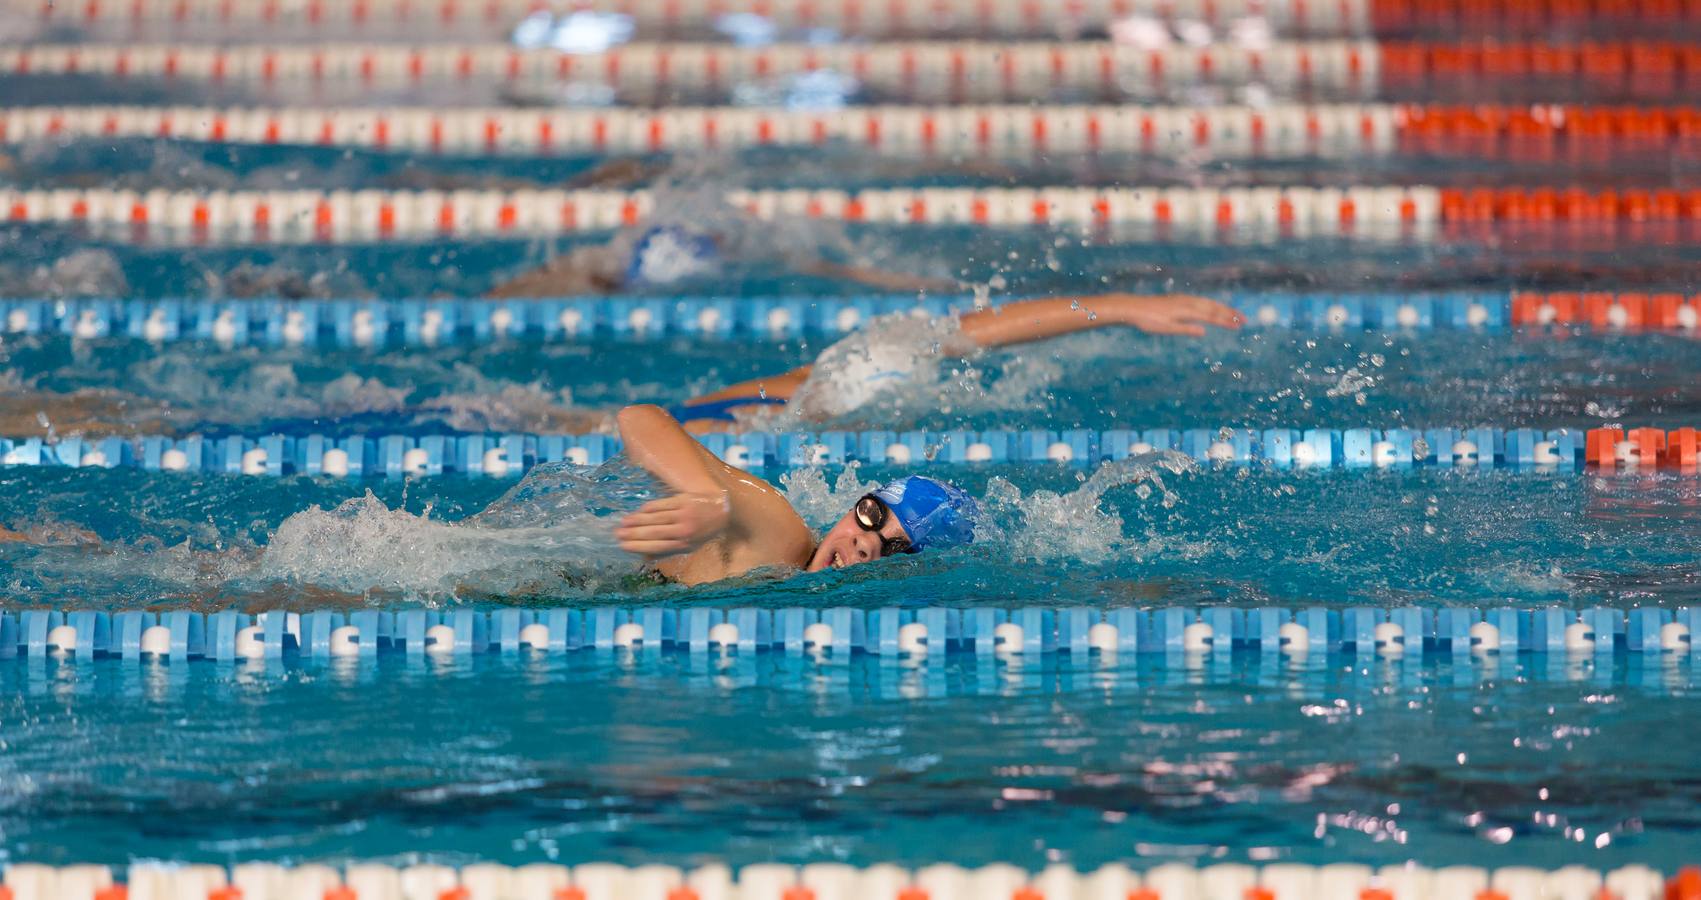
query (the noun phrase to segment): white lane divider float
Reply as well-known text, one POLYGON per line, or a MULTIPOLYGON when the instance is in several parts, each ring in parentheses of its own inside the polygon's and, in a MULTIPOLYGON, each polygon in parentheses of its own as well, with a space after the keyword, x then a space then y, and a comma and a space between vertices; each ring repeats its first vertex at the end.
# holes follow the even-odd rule
POLYGON ((1272 41, 1261 45, 1181 43, 1152 48, 1102 41, 923 41, 741 47, 733 44, 633 43, 599 53, 571 55, 498 43, 411 46, 386 43, 323 43, 307 45, 131 44, 29 44, 0 46, 0 75, 63 75, 227 86, 289 96, 368 96, 374 92, 459 87, 518 90, 598 85, 629 101, 724 96, 736 85, 829 70, 851 76, 875 96, 982 102, 1055 99, 1059 93, 1111 98, 1163 96, 1203 86, 1264 85, 1279 94, 1298 92, 1365 98, 1380 87, 1381 49, 1369 40, 1272 41))
POLYGON ((834 650, 892 656, 958 653, 1029 654, 1138 652, 1143 654, 1226 653, 1243 649, 1267 653, 1340 653, 1396 657, 1406 654, 1619 654, 1676 660, 1696 652, 1692 635, 1701 622, 1701 607, 1660 608, 1450 607, 1435 609, 1354 607, 1339 608, 1037 608, 807 609, 609 608, 435 612, 424 610, 244 614, 230 611, 209 614, 32 610, 0 613, 0 656, 56 656, 74 663, 105 656, 217 659, 362 656, 377 653, 479 654, 530 649, 548 651, 647 647, 656 649, 782 651, 834 650))
MULTIPOLYGON (((1370 0, 1178 0, 1133 4, 1095 0, 1057 6, 1023 0, 932 0, 923 7, 872 0, 722 0, 712 3, 657 3, 638 0, 580 0, 571 9, 627 16, 638 33, 696 31, 714 26, 723 16, 740 13, 762 17, 780 33, 817 28, 863 38, 939 34, 967 37, 1059 37, 1106 30, 1115 22, 1135 14, 1152 21, 1229 28, 1246 19, 1257 19, 1274 33, 1346 37, 1368 35, 1373 21, 1370 0)), ((184 35, 239 40, 261 33, 270 38, 346 39, 350 35, 429 39, 506 36, 528 15, 562 6, 530 0, 489 0, 421 6, 408 0, 365 0, 356 4, 313 0, 285 3, 254 0, 110 0, 80 3, 43 3, 38 0, 2 0, 0 8, 20 24, 35 20, 46 30, 76 29, 81 34, 102 39, 184 35)))
MULTIPOLYGON (((230 145, 333 146, 460 156, 515 155, 534 156, 597 155, 840 145, 862 152, 902 158, 990 157, 1020 159, 1057 153, 1238 158, 1357 157, 1395 153, 1406 108, 1393 104, 1162 107, 1117 105, 1009 106, 959 104, 946 106, 872 106, 826 112, 676 106, 663 111, 622 109, 576 110, 404 107, 199 107, 50 106, 0 107, 0 143, 162 138, 230 145)), ((1250 191, 1225 194, 1225 211, 1242 213, 1263 194, 1250 191)))
MULTIPOLYGON (((509 238, 603 232, 638 223, 654 199, 649 192, 547 190, 367 191, 365 204, 345 203, 341 192, 301 191, 128 192, 102 189, 0 190, 0 221, 80 227, 119 239, 170 244, 366 244, 390 241, 509 238)), ((893 226, 1049 227, 1082 230, 1122 225, 1169 229, 1174 233, 1229 238, 1402 233, 1412 237, 1433 237, 1442 221, 1441 190, 1428 186, 1386 187, 1359 186, 1342 189, 1295 187, 1272 189, 1241 204, 1224 201, 1236 189, 1196 188, 879 188, 850 193, 838 189, 729 191, 726 202, 762 219, 820 218, 893 226)), ((356 345, 370 344, 378 324, 374 319, 353 322, 356 345)), ((792 327, 789 310, 772 309, 768 330, 782 333, 792 327)), ((563 319, 560 327, 571 334, 578 324, 563 319)), ((1476 314, 1487 325, 1486 309, 1476 314)))

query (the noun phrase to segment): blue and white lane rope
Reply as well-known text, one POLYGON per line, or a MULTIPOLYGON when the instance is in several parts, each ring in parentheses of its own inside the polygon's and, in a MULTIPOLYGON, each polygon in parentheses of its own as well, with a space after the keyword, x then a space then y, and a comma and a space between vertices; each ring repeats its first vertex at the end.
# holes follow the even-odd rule
MULTIPOLYGON (((1175 451, 1212 466, 1257 466, 1278 469, 1344 469, 1500 468, 1539 471, 1580 471, 1590 466, 1638 471, 1662 465, 1694 470, 1697 454, 1660 451, 1642 437, 1628 441, 1618 432, 1607 445, 1596 439, 1592 456, 1589 432, 1565 428, 1298 429, 1217 427, 1181 429, 925 431, 757 432, 701 435, 698 439, 727 464, 750 470, 863 463, 924 467, 947 465, 1093 465, 1158 451, 1175 451)), ((620 451, 621 440, 609 435, 273 435, 118 438, 0 439, 0 466, 98 468, 261 476, 396 477, 517 477, 542 462, 599 465, 620 451)), ((1675 442, 1693 429, 1670 431, 1675 442)))
POLYGON ((530 649, 547 652, 631 648, 742 652, 829 651, 838 655, 1015 654, 1099 653, 1172 654, 1250 651, 1291 654, 1540 653, 1691 656, 1701 649, 1692 638, 1701 627, 1701 606, 1618 608, 1515 607, 1285 608, 1280 607, 1040 608, 688 608, 592 606, 587 608, 381 611, 373 609, 246 613, 43 610, 0 612, 0 657, 58 655, 216 659, 371 656, 379 653, 482 654, 530 649))
MULTIPOLYGON (((524 339, 549 341, 607 337, 639 340, 682 337, 768 339, 839 336, 851 332, 878 315, 907 312, 943 315, 977 308, 972 296, 928 297, 888 296, 740 298, 722 297, 652 298, 647 297, 436 300, 238 300, 0 299, 0 335, 60 335, 89 340, 125 337, 153 342, 206 341, 229 345, 383 347, 524 339)), ((1513 293, 1508 291, 1438 293, 1321 293, 1243 292, 1217 296, 1243 313, 1251 327, 1327 330, 1432 330, 1506 331, 1512 324, 1513 293)), ((993 306, 1015 301, 1011 298, 990 301, 993 306)))

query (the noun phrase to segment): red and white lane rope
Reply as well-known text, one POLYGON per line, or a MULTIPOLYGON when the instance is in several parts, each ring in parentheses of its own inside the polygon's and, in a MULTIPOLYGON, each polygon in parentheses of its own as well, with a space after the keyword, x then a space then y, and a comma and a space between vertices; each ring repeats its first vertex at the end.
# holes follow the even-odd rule
POLYGON ((893 156, 975 156, 1022 157, 1053 153, 1286 157, 1407 154, 1516 159, 1534 162, 1642 151, 1701 156, 1701 107, 1539 106, 1453 106, 1422 104, 1338 104, 1324 105, 1157 107, 1117 105, 1047 106, 876 106, 826 112, 710 107, 568 110, 402 107, 283 107, 41 106, 0 108, 0 143, 83 139, 160 138, 224 144, 350 147, 456 155, 523 155, 620 154, 841 144, 893 156))
POLYGON ((1279 157, 1384 154, 1393 150, 1401 127, 1413 114, 1394 105, 1337 105, 1250 107, 1019 106, 870 107, 824 112, 697 107, 656 110, 557 110, 389 108, 0 107, 0 142, 90 138, 165 138, 216 143, 342 146, 449 154, 601 154, 844 144, 896 156, 966 155, 1023 156, 1051 152, 1172 155, 1201 153, 1279 157))
POLYGON ((79 74, 110 78, 207 84, 286 93, 364 95, 376 91, 456 85, 487 88, 542 89, 559 85, 602 85, 626 99, 724 95, 735 85, 824 70, 846 74, 875 94, 918 99, 960 100, 1047 99, 1061 91, 1106 97, 1149 96, 1175 86, 1262 84, 1276 88, 1367 95, 1378 85, 1378 47, 1370 41, 1278 42, 1258 48, 1216 45, 1140 49, 1105 42, 997 43, 952 41, 825 45, 785 44, 750 49, 720 44, 629 44, 603 53, 576 55, 497 44, 404 46, 368 43, 230 46, 183 44, 133 45, 38 44, 0 48, 0 75, 79 74))
MULTIPOLYGON (((161 238, 180 236, 210 242, 358 242, 393 239, 543 235, 610 229, 639 223, 653 207, 650 192, 529 190, 507 191, 122 191, 96 190, 0 191, 0 221, 156 230, 161 238)), ((1351 234, 1362 228, 1408 227, 1420 233, 1442 221, 1442 192, 1430 187, 1264 188, 1222 190, 1194 188, 1057 188, 1034 189, 956 188, 732 191, 727 201, 762 218, 793 216, 888 224, 1083 227, 1129 223, 1228 228, 1241 225, 1291 229, 1299 233, 1351 234)))
POLYGON ((1050 99, 1061 93, 1101 98, 1154 96, 1195 86, 1239 87, 1256 84, 1278 91, 1301 91, 1353 97, 1430 88, 1532 85, 1660 98, 1688 97, 1701 88, 1701 43, 1468 44, 1356 41, 1292 41, 1253 46, 1217 44, 1141 48, 1106 42, 1009 42, 931 41, 825 45, 782 44, 753 48, 704 43, 630 44, 602 53, 573 55, 547 50, 524 50, 500 43, 414 46, 372 43, 225 46, 210 44, 40 44, 0 47, 0 75, 69 74, 201 84, 284 93, 362 96, 375 91, 448 86, 542 90, 561 85, 604 86, 626 100, 725 95, 734 86, 825 69, 845 74, 878 96, 923 100, 980 101, 1050 99))
MULTIPOLYGON (((1246 228, 1293 236, 1403 233, 1420 237, 1435 235, 1437 226, 1569 224, 1582 227, 1701 222, 1701 190, 1592 191, 1578 187, 1459 190, 1419 186, 1358 188, 929 188, 730 191, 727 202, 761 218, 804 217, 891 225, 1052 226, 1071 228, 1142 224, 1205 232, 1246 228)), ((62 189, 58 190, 0 190, 0 222, 85 226, 106 231, 127 228, 134 235, 212 243, 352 243, 398 239, 542 236, 607 230, 641 223, 655 203, 650 192, 531 190, 388 191, 384 190, 210 191, 62 189)))
POLYGON ((1396 36, 1433 33, 1499 36, 1553 32, 1592 34, 1630 29, 1655 34, 1701 28, 1701 0, 1231 0, 1073 0, 1067 3, 1017 0, 674 0, 665 3, 636 0, 71 0, 0 0, 0 14, 47 28, 71 28, 95 37, 197 36, 240 39, 250 34, 311 38, 386 35, 468 38, 500 36, 525 16, 541 10, 556 13, 591 10, 628 15, 642 32, 678 33, 704 29, 729 12, 762 15, 781 30, 822 28, 863 37, 929 36, 1038 37, 1102 32, 1115 22, 1138 16, 1170 22, 1199 22, 1218 29, 1248 18, 1262 19, 1277 33, 1317 37, 1396 36))
MULTIPOLYGON (((949 35, 960 36, 1053 36, 1103 32, 1112 23, 1135 15, 1174 22, 1191 20, 1220 28, 1256 16, 1279 33, 1318 36, 1355 36, 1367 33, 1375 7, 1388 4, 1369 0, 1072 0, 1066 4, 1036 0, 923 0, 914 3, 889 0, 675 0, 666 3, 637 0, 73 0, 0 0, 0 10, 22 21, 36 20, 45 26, 79 29, 94 36, 195 35, 241 38, 246 33, 324 38, 386 34, 464 38, 501 35, 526 16, 540 10, 561 14, 585 9, 627 15, 642 32, 676 33, 707 29, 728 13, 760 14, 780 30, 826 29, 861 37, 949 35)), ((1408 14, 1395 10, 1377 14, 1393 22, 1408 14)))

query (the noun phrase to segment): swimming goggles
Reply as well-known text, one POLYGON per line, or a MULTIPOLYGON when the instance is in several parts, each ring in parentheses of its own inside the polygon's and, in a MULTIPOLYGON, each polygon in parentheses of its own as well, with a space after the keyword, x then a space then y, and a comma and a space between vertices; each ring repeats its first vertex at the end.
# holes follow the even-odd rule
MULTIPOLYGON (((873 494, 863 495, 854 508, 854 518, 863 530, 878 534, 888 521, 890 512, 885 503, 873 494)), ((895 537, 882 537, 881 556, 883 558, 897 554, 913 552, 912 544, 908 537, 900 535, 895 537)))

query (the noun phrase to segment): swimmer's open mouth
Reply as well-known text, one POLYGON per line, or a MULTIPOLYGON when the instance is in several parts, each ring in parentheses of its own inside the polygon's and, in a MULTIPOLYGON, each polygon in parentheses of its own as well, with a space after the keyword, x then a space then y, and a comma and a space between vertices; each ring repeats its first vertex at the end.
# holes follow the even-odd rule
POLYGON ((842 569, 844 566, 844 562, 841 554, 835 551, 832 556, 830 566, 836 569, 842 569))

